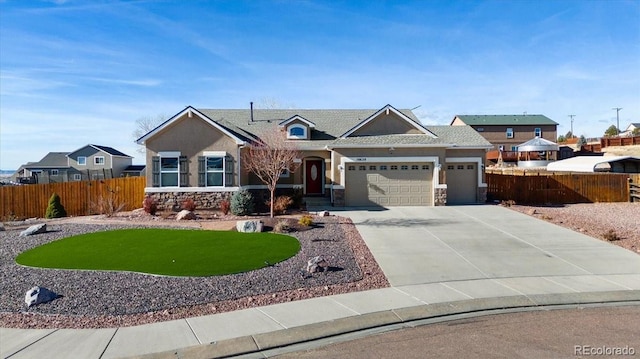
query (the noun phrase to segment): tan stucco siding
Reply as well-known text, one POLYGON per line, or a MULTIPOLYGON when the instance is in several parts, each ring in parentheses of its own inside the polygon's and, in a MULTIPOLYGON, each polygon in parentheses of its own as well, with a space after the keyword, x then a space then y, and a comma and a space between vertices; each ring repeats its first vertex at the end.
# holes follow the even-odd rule
POLYGON ((147 181, 147 186, 152 186, 152 157, 157 156, 159 152, 168 151, 178 151, 183 156, 187 157, 189 168, 189 178, 188 187, 198 187, 198 157, 203 155, 203 151, 223 151, 234 158, 234 181, 233 186, 237 185, 238 162, 237 145, 235 141, 221 131, 195 116, 190 118, 185 116, 177 121, 146 141, 146 161, 148 168, 146 177, 147 181))
POLYGON ((460 118, 456 117, 455 118, 450 125, 455 126, 462 126, 466 125, 460 118))
MULTIPOLYGON (((326 167, 325 168, 326 183, 330 183, 330 175, 331 167, 327 160, 330 159, 330 152, 320 150, 318 151, 301 151, 301 154, 299 158, 301 162, 296 163, 296 168, 288 178, 281 178, 278 182, 278 184, 291 185, 304 185, 304 159, 309 158, 320 158, 325 160, 326 167)), ((242 185, 264 185, 254 174, 249 174, 245 171, 242 172, 242 185)))
POLYGON ((352 133, 351 136, 385 135, 392 134, 420 134, 422 132, 393 113, 388 114, 390 115, 381 115, 378 117, 373 119, 363 126, 352 133))

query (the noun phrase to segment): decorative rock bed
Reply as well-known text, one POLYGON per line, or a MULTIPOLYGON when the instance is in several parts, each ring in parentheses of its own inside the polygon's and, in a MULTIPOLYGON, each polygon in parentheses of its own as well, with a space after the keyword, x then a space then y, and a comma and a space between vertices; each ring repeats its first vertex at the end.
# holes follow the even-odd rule
POLYGON ((17 229, 0 232, 0 279, 3 287, 0 293, 0 325, 4 327, 37 328, 90 328, 124 326, 216 313, 319 296, 386 287, 388 282, 349 218, 331 217, 316 218, 316 226, 312 229, 290 233, 301 242, 301 251, 295 256, 285 261, 262 269, 240 274, 212 277, 163 277, 136 273, 28 268, 15 264, 15 256, 26 250, 62 238, 88 232, 145 226, 116 221, 111 224, 50 223, 46 233, 21 238, 17 229), (53 301, 28 308, 24 304, 24 292, 34 286, 44 286, 63 296, 53 301), (320 255, 332 264, 333 270, 310 274, 306 270, 308 260, 320 255))

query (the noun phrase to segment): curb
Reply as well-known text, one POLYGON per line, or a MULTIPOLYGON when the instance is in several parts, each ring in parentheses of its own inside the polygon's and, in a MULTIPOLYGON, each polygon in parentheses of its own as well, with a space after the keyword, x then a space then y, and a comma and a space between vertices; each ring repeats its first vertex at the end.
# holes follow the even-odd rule
POLYGON ((577 293, 529 295, 473 299, 443 303, 427 304, 358 315, 339 319, 265 333, 235 338, 168 351, 129 357, 143 359, 166 359, 187 358, 194 359, 223 358, 256 353, 355 332, 388 326, 399 325, 406 328, 420 324, 414 322, 440 318, 445 322, 447 317, 461 315, 480 316, 494 313, 486 313, 491 311, 510 310, 530 311, 537 310, 549 310, 551 306, 626 304, 640 305, 640 290, 627 290, 625 291, 612 291, 577 293))

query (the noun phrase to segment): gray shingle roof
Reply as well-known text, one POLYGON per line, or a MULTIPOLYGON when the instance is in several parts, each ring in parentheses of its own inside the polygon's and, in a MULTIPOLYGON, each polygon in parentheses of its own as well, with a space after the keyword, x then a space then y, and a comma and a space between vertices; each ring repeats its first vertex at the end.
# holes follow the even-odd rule
POLYGON ((439 126, 426 126, 427 129, 443 140, 448 143, 456 144, 457 146, 470 147, 492 147, 491 143, 488 141, 470 126, 455 126, 441 125, 439 126))
POLYGON ((434 138, 425 134, 365 136, 351 136, 343 139, 339 137, 353 128, 361 122, 381 109, 258 109, 253 109, 253 121, 251 121, 251 111, 247 109, 197 109, 203 114, 241 139, 246 141, 254 139, 283 121, 297 115, 315 124, 315 128, 311 132, 311 140, 295 140, 302 150, 317 149, 322 149, 326 146, 337 145, 372 145, 376 144, 385 145, 440 145, 455 144, 459 146, 491 146, 486 140, 470 127, 466 126, 423 126, 413 112, 407 109, 398 109, 410 120, 434 133, 439 138, 434 138))
POLYGON ((559 124, 543 115, 537 114, 530 114, 524 115, 457 115, 456 117, 463 121, 466 125, 557 125, 559 124))
POLYGON ((43 157, 40 161, 27 163, 24 167, 29 169, 44 168, 64 168, 69 167, 68 162, 67 156, 70 152, 50 152, 43 157))
POLYGON ((91 144, 93 145, 90 145, 103 151, 111 155, 127 157, 131 157, 119 151, 111 147, 98 145, 91 144))
MULTIPOLYGON (((246 139, 250 139, 285 120, 298 115, 315 124, 316 128, 312 133, 311 140, 333 140, 346 132, 380 109, 329 109, 325 110, 311 109, 291 109, 287 110, 269 109, 254 109, 253 120, 251 123, 251 113, 249 109, 233 109, 229 110, 209 109, 197 109, 199 111, 229 130, 242 136, 246 139)), ((416 116, 409 110, 398 110, 419 125, 420 123, 416 116)))

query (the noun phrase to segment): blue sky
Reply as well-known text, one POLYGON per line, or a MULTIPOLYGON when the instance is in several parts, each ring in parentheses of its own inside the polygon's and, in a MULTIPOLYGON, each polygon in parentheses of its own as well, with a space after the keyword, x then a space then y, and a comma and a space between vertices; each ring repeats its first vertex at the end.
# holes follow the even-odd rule
POLYGON ((275 104, 289 108, 380 108, 389 103, 397 108, 413 108, 424 124, 448 124, 456 114, 543 114, 560 123, 559 134, 570 130, 569 114, 575 115, 574 133, 600 137, 608 126, 616 123, 615 107, 620 107, 620 128, 640 120, 640 1, 536 1, 514 0, 488 1, 22 1, 0 0, 0 169, 15 169, 25 162, 38 160, 51 151, 72 151, 90 143, 114 147, 134 157, 134 163, 144 163, 132 136, 137 118, 171 116, 189 105, 199 108, 248 108, 250 100, 263 107, 275 104))

